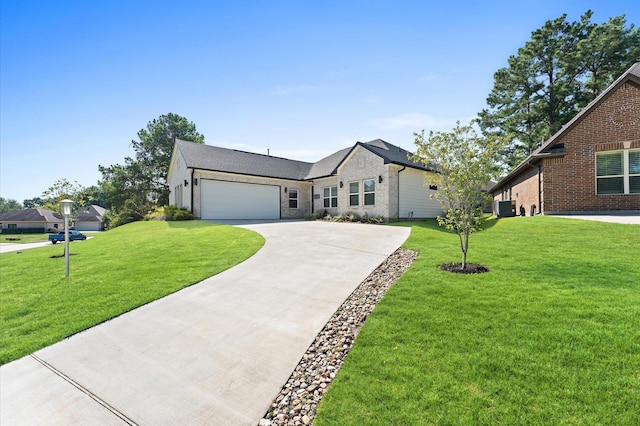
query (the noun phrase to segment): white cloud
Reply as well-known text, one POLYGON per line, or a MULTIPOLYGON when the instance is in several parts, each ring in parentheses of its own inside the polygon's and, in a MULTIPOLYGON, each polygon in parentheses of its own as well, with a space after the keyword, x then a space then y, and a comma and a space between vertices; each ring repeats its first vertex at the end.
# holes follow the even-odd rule
POLYGON ((384 129, 401 129, 406 128, 415 130, 426 129, 447 129, 455 126, 456 120, 454 119, 433 116, 428 114, 416 113, 408 113, 390 117, 380 119, 380 126, 384 129))

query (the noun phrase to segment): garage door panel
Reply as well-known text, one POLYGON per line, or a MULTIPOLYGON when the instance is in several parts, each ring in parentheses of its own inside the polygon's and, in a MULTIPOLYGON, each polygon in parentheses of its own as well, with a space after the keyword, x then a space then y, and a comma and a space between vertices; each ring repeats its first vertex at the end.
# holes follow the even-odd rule
POLYGON ((234 182, 203 180, 201 184, 201 204, 202 208, 201 217, 205 219, 280 219, 280 190, 279 186, 253 184, 234 182))

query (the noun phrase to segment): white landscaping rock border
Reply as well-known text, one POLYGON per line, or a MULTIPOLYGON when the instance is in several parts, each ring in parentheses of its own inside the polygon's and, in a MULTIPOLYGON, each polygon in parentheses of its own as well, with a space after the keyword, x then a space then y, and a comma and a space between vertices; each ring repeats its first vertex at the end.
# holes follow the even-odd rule
POLYGON ((333 380, 347 355, 359 331, 369 314, 391 286, 406 272, 418 256, 418 252, 402 248, 399 248, 390 256, 360 284, 335 313, 307 350, 265 415, 259 422, 259 426, 287 425, 294 426, 312 424, 319 402, 333 380))

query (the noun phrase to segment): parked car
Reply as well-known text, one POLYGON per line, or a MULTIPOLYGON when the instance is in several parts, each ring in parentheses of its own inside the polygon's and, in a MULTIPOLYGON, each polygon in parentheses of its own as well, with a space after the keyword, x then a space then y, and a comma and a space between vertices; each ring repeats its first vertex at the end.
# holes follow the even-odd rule
MULTIPOLYGON (((58 242, 65 242, 65 232, 63 231, 56 234, 50 234, 48 238, 54 245, 58 242)), ((69 230, 69 241, 80 240, 86 240, 86 235, 74 230, 69 230)))

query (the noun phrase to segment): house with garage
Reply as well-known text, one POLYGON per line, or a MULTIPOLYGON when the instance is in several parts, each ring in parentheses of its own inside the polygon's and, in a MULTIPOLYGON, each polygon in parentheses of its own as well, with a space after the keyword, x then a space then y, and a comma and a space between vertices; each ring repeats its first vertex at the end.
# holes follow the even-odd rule
POLYGON ((432 218, 443 212, 438 202, 430 197, 437 188, 424 186, 424 173, 433 170, 409 159, 407 150, 378 139, 368 142, 360 142, 313 163, 176 140, 167 179, 170 191, 170 204, 188 208, 197 218, 210 220, 249 219, 299 219, 311 214, 339 214, 354 213, 358 215, 383 216, 385 220, 399 220, 409 218, 432 218))
POLYGON ((74 216, 74 229, 80 231, 100 231, 104 230, 104 216, 106 212, 106 209, 98 205, 91 205, 89 206, 78 210, 74 216))
POLYGON ((640 63, 636 63, 621 76, 555 134, 508 174, 494 185, 491 190, 494 197, 495 213, 507 215, 510 204, 518 210, 522 206, 527 214, 580 214, 613 213, 640 214, 640 63))
POLYGON ((23 209, 0 214, 0 226, 3 234, 39 233, 52 232, 56 232, 64 230, 64 217, 60 214, 50 210, 42 208, 32 208, 30 209, 23 209))

